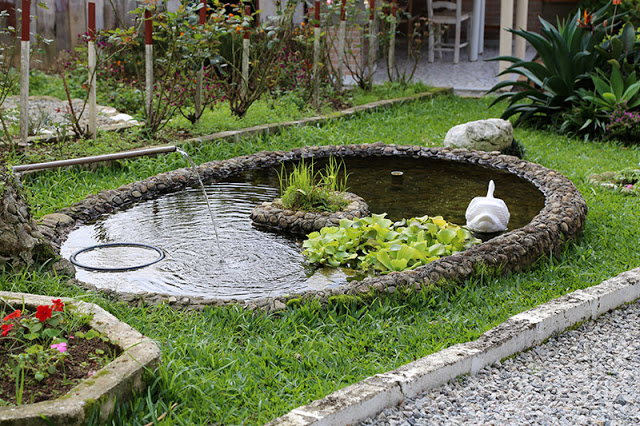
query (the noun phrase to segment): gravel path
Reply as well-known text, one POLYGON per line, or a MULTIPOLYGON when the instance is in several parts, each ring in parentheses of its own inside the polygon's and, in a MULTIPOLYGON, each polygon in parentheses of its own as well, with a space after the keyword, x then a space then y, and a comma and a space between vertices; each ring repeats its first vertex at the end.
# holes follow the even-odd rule
MULTIPOLYGON (((55 134, 63 126, 67 126, 70 131, 69 111, 69 102, 48 96, 37 97, 33 96, 29 98, 29 127, 31 134, 46 135, 55 134)), ((98 128, 108 128, 115 125, 138 124, 130 115, 119 113, 114 107, 96 105, 96 119, 98 128)), ((8 123, 19 123, 19 96, 10 96, 0 106, 4 111, 8 123)), ((88 106, 84 106, 84 101, 77 99, 73 100, 74 113, 78 114, 83 111, 80 121, 81 126, 88 126, 88 106)))
POLYGON ((508 425, 532 424, 549 425, 640 425, 640 302, 635 302, 548 340, 545 344, 484 369, 474 376, 466 376, 403 402, 400 406, 386 409, 376 417, 365 420, 360 425, 466 425, 475 424, 508 425))

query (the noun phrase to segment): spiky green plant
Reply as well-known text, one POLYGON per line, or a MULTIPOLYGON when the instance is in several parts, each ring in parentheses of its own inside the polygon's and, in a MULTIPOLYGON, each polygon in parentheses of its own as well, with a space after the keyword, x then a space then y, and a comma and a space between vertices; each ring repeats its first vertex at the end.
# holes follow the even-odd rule
POLYGON ((571 109, 577 99, 577 90, 582 89, 590 90, 593 86, 591 75, 596 68, 603 68, 606 59, 596 51, 596 47, 602 44, 605 38, 607 27, 603 26, 608 6, 599 10, 591 15, 578 11, 575 16, 567 21, 557 23, 557 28, 540 17, 541 27, 540 34, 523 30, 508 30, 516 35, 521 37, 531 44, 538 54, 540 62, 523 60, 516 57, 506 56, 495 58, 513 63, 500 75, 516 74, 526 77, 525 81, 503 81, 494 86, 489 92, 494 92, 507 87, 513 87, 512 91, 503 93, 496 97, 494 104, 507 99, 509 105, 502 115, 505 119, 517 114, 516 126, 526 122, 545 122, 559 128, 563 113, 571 109))

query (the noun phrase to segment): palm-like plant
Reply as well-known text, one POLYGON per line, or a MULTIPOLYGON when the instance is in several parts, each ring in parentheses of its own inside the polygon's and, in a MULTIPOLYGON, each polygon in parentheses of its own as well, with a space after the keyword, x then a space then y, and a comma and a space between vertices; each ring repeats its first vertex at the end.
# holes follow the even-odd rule
POLYGON ((552 125, 557 125, 562 113, 571 108, 579 89, 591 89, 593 85, 591 78, 594 69, 602 66, 606 60, 594 49, 605 41, 607 27, 603 24, 608 5, 591 15, 579 11, 567 22, 558 22, 557 27, 540 18, 541 26, 540 34, 523 30, 508 30, 516 35, 522 37, 530 43, 538 54, 539 61, 527 61, 517 57, 505 56, 492 59, 507 61, 513 63, 502 74, 517 74, 525 77, 527 81, 503 81, 494 86, 489 92, 494 92, 507 87, 512 87, 511 91, 498 95, 493 104, 508 99, 509 105, 502 115, 504 120, 519 113, 515 126, 527 121, 550 120, 552 125))

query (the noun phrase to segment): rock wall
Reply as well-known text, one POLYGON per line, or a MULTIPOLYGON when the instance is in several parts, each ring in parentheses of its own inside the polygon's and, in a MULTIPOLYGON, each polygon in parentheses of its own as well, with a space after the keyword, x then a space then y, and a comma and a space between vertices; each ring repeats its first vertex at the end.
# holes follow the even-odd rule
POLYGON ((367 203, 362 198, 355 194, 346 192, 342 195, 350 202, 343 210, 335 212, 312 212, 296 211, 284 208, 281 203, 281 199, 277 199, 273 202, 264 202, 254 208, 250 216, 251 220, 258 226, 271 230, 281 232, 285 232, 297 235, 306 235, 314 231, 318 231, 326 226, 338 226, 341 219, 345 218, 351 220, 358 218, 369 216, 370 214, 367 203))
POLYGON ((33 220, 28 206, 15 186, 16 181, 4 165, 0 165, 0 270, 14 268, 29 267, 35 264, 40 264, 55 257, 55 252, 39 231, 38 226, 33 220))

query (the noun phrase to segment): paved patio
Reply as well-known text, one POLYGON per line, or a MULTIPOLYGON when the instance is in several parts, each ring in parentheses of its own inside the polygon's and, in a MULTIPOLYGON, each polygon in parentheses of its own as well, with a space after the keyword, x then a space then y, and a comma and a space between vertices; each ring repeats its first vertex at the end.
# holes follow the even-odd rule
MULTIPOLYGON (((482 96, 492 87, 498 83, 498 61, 487 61, 498 56, 498 44, 490 41, 485 44, 484 53, 479 55, 478 61, 468 62, 468 49, 461 49, 459 64, 453 64, 453 52, 443 52, 443 58, 439 59, 437 54, 434 63, 428 63, 426 46, 423 47, 413 80, 422 82, 437 87, 452 87, 455 93, 462 96, 482 96)), ((399 70, 407 66, 406 44, 402 39, 397 45, 396 55, 399 70)), ((382 58, 377 64, 374 80, 380 82, 387 80, 387 71, 385 62, 382 58)), ((527 59, 532 59, 536 52, 529 47, 526 54, 527 59)))

